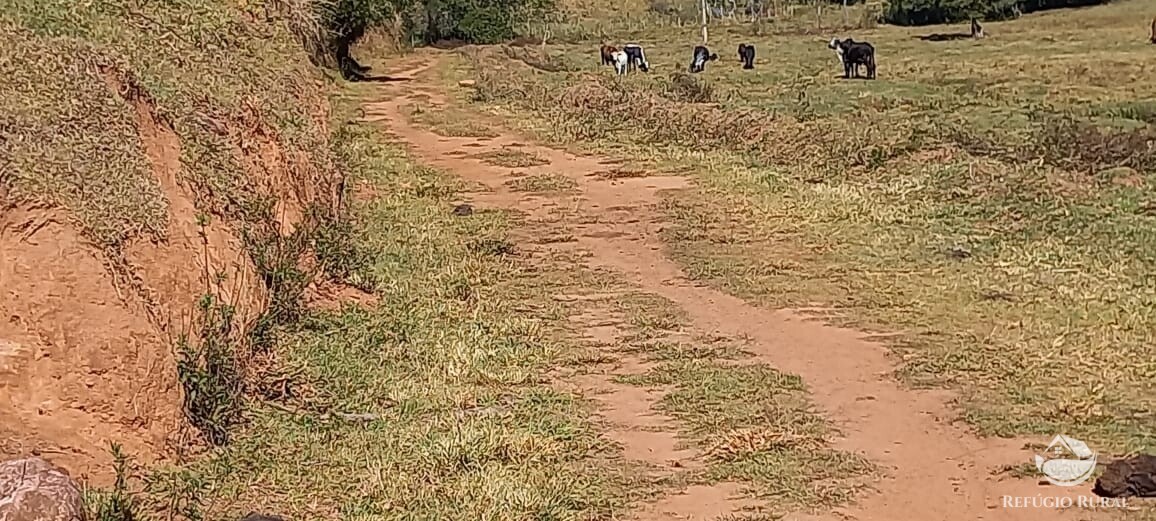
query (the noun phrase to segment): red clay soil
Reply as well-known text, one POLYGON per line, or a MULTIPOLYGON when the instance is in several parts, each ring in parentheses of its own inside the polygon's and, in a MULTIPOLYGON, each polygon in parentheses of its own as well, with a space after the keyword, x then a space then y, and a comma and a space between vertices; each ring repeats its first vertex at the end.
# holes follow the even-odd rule
MULTIPOLYGON (((146 464, 173 454, 174 449, 198 444, 183 420, 174 348, 177 338, 190 329, 197 300, 210 290, 238 308, 238 324, 261 313, 267 296, 240 239, 221 218, 202 226, 191 190, 181 180, 181 141, 170 125, 158 119, 147 97, 114 71, 106 71, 106 84, 136 111, 141 150, 167 198, 169 215, 166 240, 157 243, 140 240, 126 244, 122 253, 114 257, 84 240, 63 211, 12 201, 0 194, 0 335, 0 460, 36 454, 67 469, 73 476, 100 486, 112 482, 110 442, 122 444, 125 453, 146 464)), ((254 112, 236 132, 242 145, 236 152, 250 179, 279 199, 280 227, 287 232, 298 223, 307 201, 335 201, 338 193, 330 183, 316 181, 307 158, 286 156, 254 112)))
MULTIPOLYGON (((658 176, 611 180, 595 175, 613 161, 576 155, 542 146, 524 145, 528 141, 509 134, 492 138, 444 137, 408 122, 401 107, 415 99, 445 99, 443 88, 416 77, 413 81, 381 85, 381 101, 365 105, 366 120, 380 121, 424 162, 485 186, 489 190, 471 194, 472 205, 517 209, 532 219, 558 219, 575 241, 554 243, 551 247, 571 250, 591 266, 614 272, 636 287, 677 303, 690 318, 694 332, 748 338, 757 359, 803 378, 822 412, 842 433, 838 447, 863 454, 882 467, 887 475, 874 485, 875 490, 847 508, 817 516, 793 514, 796 519, 851 519, 884 521, 1077 520, 1076 512, 1041 508, 1004 509, 1001 496, 1088 496, 1090 487, 1047 487, 1030 480, 997 477, 998 468, 1031 462, 1032 452, 1024 449, 1024 441, 980 438, 955 420, 958 414, 949 407, 950 393, 907 389, 886 376, 894 369, 883 346, 870 341, 860 332, 829 326, 792 312, 759 308, 733 296, 692 282, 677 264, 665 255, 659 231, 664 224, 655 209, 665 191, 688 186, 688 178, 658 176), (576 182, 575 194, 552 195, 516 193, 506 184, 518 171, 518 175, 562 175, 576 182), (479 154, 512 146, 548 159, 548 165, 513 169, 488 164, 460 153, 463 149, 479 154)), ((706 519, 751 505, 736 498, 734 486, 696 487, 638 510, 639 519, 706 519)), ((576 383, 604 405, 602 415, 619 424, 648 425, 657 420, 647 411, 660 390, 639 393, 607 384, 607 377, 576 383)), ((636 434, 616 432, 631 457, 651 461, 684 458, 670 443, 671 437, 632 441, 636 434), (636 445, 662 448, 653 455, 630 448, 636 445)), ((416 56, 409 69, 394 75, 414 77, 437 62, 436 52, 416 56)), ((582 319, 595 326, 616 320, 596 309, 582 319)))
POLYGON ((63 215, 40 207, 4 207, 0 221, 0 315, 0 403, 0 459, 35 453, 66 468, 76 477, 107 478, 109 441, 121 442, 126 452, 146 460, 156 457, 180 423, 180 395, 176 385, 175 368, 169 343, 151 322, 145 308, 119 287, 104 263, 102 254, 83 240, 63 215))

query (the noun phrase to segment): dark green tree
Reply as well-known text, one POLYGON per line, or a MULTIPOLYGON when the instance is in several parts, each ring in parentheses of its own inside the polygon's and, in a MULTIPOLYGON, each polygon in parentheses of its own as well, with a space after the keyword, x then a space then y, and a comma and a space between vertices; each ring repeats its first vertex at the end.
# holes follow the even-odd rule
POLYGON ((554 12, 555 0, 334 0, 320 3, 321 15, 328 37, 323 56, 318 57, 323 64, 338 68, 347 80, 364 80, 368 68, 361 65, 351 56, 351 47, 372 28, 391 24, 396 16, 408 21, 406 29, 421 28, 418 35, 426 44, 446 40, 483 44, 498 43, 515 37, 519 29, 529 22, 543 20, 554 12))
POLYGON ((446 40, 466 43, 487 44, 498 43, 515 37, 519 28, 529 21, 540 21, 554 12, 554 0, 426 0, 424 8, 426 23, 422 38, 428 44, 446 40))
POLYGON ((347 80, 363 80, 369 68, 359 64, 352 56, 351 47, 366 34, 370 28, 385 25, 392 21, 395 15, 403 13, 417 4, 419 0, 335 0, 331 3, 321 3, 322 19, 328 34, 327 55, 323 61, 338 68, 347 80))
POLYGON ((898 25, 924 25, 962 22, 974 18, 986 20, 999 20, 1013 18, 1023 13, 1049 9, 1093 5, 1107 3, 1111 0, 890 0, 884 16, 886 22, 898 25))

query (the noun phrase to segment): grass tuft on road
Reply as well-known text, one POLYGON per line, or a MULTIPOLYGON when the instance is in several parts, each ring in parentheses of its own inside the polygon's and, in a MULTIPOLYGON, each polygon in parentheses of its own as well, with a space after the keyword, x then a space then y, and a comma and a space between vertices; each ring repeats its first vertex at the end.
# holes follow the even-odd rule
POLYGON ((546 193, 565 192, 573 189, 578 185, 575 181, 562 175, 546 173, 529 175, 510 180, 506 183, 512 190, 525 192, 546 193))
POLYGON ((524 168, 549 164, 549 161, 535 154, 511 148, 505 148, 498 151, 489 152, 472 156, 489 164, 509 168, 524 168))
POLYGON ((706 465, 687 481, 705 484, 728 482, 744 483, 751 496, 764 500, 773 512, 802 510, 816 511, 852 502, 878 472, 871 462, 860 456, 831 448, 831 441, 836 433, 822 416, 813 410, 805 384, 798 376, 784 373, 756 360, 744 348, 744 340, 718 336, 688 336, 682 327, 687 317, 671 302, 654 294, 628 293, 621 297, 616 308, 632 328, 614 349, 619 354, 633 356, 658 364, 646 373, 617 376, 619 382, 651 388, 668 389, 654 408, 676 420, 680 436, 698 451, 706 465))

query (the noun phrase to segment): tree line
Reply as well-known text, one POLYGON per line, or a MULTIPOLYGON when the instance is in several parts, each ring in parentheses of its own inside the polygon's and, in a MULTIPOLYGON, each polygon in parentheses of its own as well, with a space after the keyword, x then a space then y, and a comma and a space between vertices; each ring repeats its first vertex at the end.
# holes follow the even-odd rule
POLYGON ((1022 14, 1048 9, 1089 6, 1107 3, 1112 0, 890 0, 884 12, 884 22, 892 24, 910 26, 961 22, 974 18, 985 20, 1003 20, 1017 17, 1022 14))
MULTIPOLYGON (((555 12, 557 0, 318 0, 315 5, 326 36, 324 47, 314 50, 315 57, 328 65, 337 67, 347 79, 362 79, 366 70, 351 56, 350 48, 372 28, 382 26, 397 27, 399 21, 403 34, 398 36, 431 44, 446 40, 465 43, 488 44, 510 40, 530 21, 541 21, 555 12)), ((984 20, 1002 20, 1039 10, 1104 4, 1112 0, 889 0, 883 12, 883 22, 899 25, 921 25, 962 22, 974 18, 984 20)), ((810 0, 847 4, 861 3, 855 0, 810 0)), ((749 4, 761 4, 769 0, 749 0, 749 4)))
POLYGON ((397 27, 398 21, 404 34, 398 35, 408 39, 414 38, 427 44, 432 44, 442 41, 482 44, 496 43, 513 39, 528 20, 542 19, 555 11, 555 0, 330 0, 315 4, 326 35, 324 48, 315 50, 324 63, 338 68, 347 79, 361 79, 367 69, 359 64, 351 55, 350 48, 370 30, 376 27, 397 27))

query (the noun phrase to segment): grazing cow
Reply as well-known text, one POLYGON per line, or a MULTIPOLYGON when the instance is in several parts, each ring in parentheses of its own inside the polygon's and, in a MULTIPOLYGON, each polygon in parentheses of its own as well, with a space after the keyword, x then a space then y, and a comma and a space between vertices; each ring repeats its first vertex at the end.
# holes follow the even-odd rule
POLYGON ((642 72, 649 72, 649 65, 645 58, 643 48, 637 44, 625 44, 623 50, 627 55, 629 68, 633 69, 636 65, 642 72))
POLYGON ((855 42, 850 38, 840 41, 834 37, 827 46, 834 49, 837 54, 844 69, 844 78, 859 77, 859 66, 864 65, 867 69, 867 77, 875 80, 875 48, 868 42, 855 42))
POLYGON ((617 50, 611 54, 613 64, 617 74, 620 75, 624 75, 627 73, 627 69, 629 58, 626 52, 617 50))
POLYGON ((971 36, 978 39, 980 38, 984 38, 984 32, 982 27, 979 23, 977 19, 973 18, 971 20, 971 36))
POLYGON ((743 64, 743 69, 754 69, 755 46, 742 43, 738 47, 738 55, 743 64))
POLYGON ((600 53, 602 65, 612 65, 614 62, 613 53, 618 51, 618 49, 612 46, 608 45, 604 45, 600 47, 600 53))
POLYGON ((713 61, 718 59, 718 55, 710 52, 708 48, 700 45, 695 47, 693 51, 692 60, 689 68, 689 72, 694 73, 698 73, 703 71, 707 61, 713 61))

